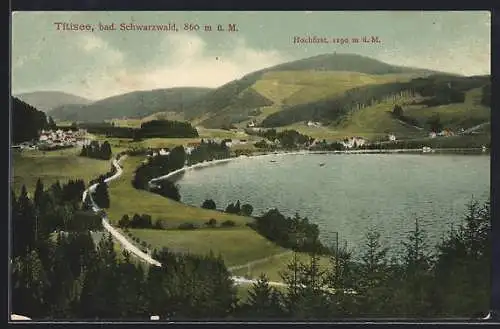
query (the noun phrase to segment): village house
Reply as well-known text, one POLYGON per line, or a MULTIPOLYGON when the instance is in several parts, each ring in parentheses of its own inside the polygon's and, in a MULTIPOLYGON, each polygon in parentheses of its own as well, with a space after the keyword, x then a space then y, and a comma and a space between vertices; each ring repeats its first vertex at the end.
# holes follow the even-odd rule
POLYGON ((364 138, 358 137, 352 137, 348 138, 346 138, 340 143, 345 147, 350 149, 362 146, 366 144, 366 140, 364 138))
POLYGON ((168 155, 171 153, 165 149, 164 150, 163 148, 159 150, 159 155, 168 155))
POLYGON ((322 124, 318 122, 308 121, 307 124, 308 127, 320 127, 321 125, 322 124))
POLYGON ((396 141, 396 136, 393 134, 389 134, 388 136, 388 140, 392 142, 392 141, 396 141))
POLYGON ((255 120, 253 120, 247 124, 247 127, 250 128, 256 127, 257 123, 255 120))
POLYGON ((450 130, 446 129, 445 129, 438 133, 440 134, 437 135, 447 137, 456 135, 450 130))

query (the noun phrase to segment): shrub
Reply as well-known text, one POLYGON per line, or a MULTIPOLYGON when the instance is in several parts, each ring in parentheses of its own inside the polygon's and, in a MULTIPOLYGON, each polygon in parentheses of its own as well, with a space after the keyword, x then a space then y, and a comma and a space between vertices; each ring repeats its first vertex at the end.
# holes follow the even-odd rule
POLYGON ((163 223, 162 220, 157 220, 154 222, 153 229, 164 229, 163 223))
POLYGON ((217 223, 217 221, 216 220, 212 218, 213 219, 211 219, 204 224, 207 226, 212 227, 216 227, 217 223))
POLYGON ((212 199, 208 199, 204 201, 201 207, 205 209, 209 209, 214 210, 216 209, 216 205, 214 201, 212 199))
POLYGON ((147 243, 144 241, 142 241, 141 246, 145 248, 147 248, 147 243))
POLYGON ((221 223, 222 228, 223 227, 233 227, 235 226, 235 222, 231 220, 227 220, 221 223))
POLYGON ((253 211, 253 206, 249 204, 243 204, 241 207, 241 214, 245 216, 251 216, 251 215, 253 211))
POLYGON ((192 223, 183 223, 178 226, 178 229, 185 230, 190 230, 198 228, 192 223))

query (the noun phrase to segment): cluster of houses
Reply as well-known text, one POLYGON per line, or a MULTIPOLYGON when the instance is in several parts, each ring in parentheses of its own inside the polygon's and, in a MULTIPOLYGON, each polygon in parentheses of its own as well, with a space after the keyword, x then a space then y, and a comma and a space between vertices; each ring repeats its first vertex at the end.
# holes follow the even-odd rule
MULTIPOLYGON (((219 144, 225 142, 226 146, 230 148, 236 145, 245 145, 250 142, 245 139, 225 139, 215 138, 213 139, 203 140, 208 143, 211 142, 219 144)), ((147 157, 154 157, 160 155, 167 155, 170 153, 168 149, 164 148, 158 149, 150 149, 147 153, 147 157)), ((201 144, 201 142, 191 142, 183 145, 185 153, 189 155, 195 148, 201 144)))
MULTIPOLYGON (((436 138, 437 136, 444 137, 454 136, 456 134, 452 131, 447 129, 445 129, 440 132, 436 133, 437 132, 430 132, 429 135, 430 138, 436 138)), ((462 133, 464 130, 465 129, 462 129, 462 133)))
POLYGON ((361 137, 349 137, 351 138, 346 138, 340 142, 346 148, 350 149, 358 147, 363 146, 367 143, 367 140, 361 137))
POLYGON ((80 129, 76 131, 70 131, 72 130, 64 131, 59 129, 57 130, 41 130, 39 134, 38 139, 21 143, 21 144, 12 146, 13 148, 20 149, 35 149, 46 150, 62 148, 66 148, 88 144, 90 142, 87 138, 87 131, 84 129, 80 129))
POLYGON ((45 145, 46 146, 67 146, 84 145, 86 142, 86 138, 87 132, 85 129, 81 129, 74 131, 70 130, 64 131, 59 129, 57 130, 42 130, 39 137, 38 142, 39 146, 45 145))

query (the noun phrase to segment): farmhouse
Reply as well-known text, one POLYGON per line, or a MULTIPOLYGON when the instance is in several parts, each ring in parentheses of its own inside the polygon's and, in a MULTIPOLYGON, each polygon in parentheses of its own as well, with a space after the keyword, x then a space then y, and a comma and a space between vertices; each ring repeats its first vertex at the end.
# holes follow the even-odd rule
POLYGON ((359 147, 365 145, 367 141, 363 138, 359 137, 351 137, 349 138, 345 138, 341 143, 344 147, 349 148, 354 148, 359 147))

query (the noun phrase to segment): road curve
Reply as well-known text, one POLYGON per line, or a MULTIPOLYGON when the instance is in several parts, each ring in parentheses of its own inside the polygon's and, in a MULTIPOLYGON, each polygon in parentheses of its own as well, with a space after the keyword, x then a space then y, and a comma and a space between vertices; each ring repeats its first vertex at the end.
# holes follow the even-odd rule
MULTIPOLYGON (((135 246, 122 234, 111 225, 106 215, 102 217, 102 224, 105 230, 109 232, 125 249, 136 256, 141 260, 155 266, 162 267, 161 263, 154 259, 149 255, 143 252, 135 246)), ((98 184, 96 183, 87 188, 82 195, 82 202, 84 202, 88 194, 92 205, 92 209, 96 214, 101 210, 94 201, 90 192, 94 192, 98 184)), ((122 175, 123 171, 119 163, 119 162, 127 156, 125 155, 118 159, 114 159, 112 163, 116 170, 116 173, 112 176, 106 179, 105 182, 107 183, 118 178, 122 175)), ((253 284, 257 282, 257 280, 247 279, 243 277, 235 276, 230 277, 236 285, 245 284, 253 284)), ((286 287, 286 284, 281 282, 274 282, 270 281, 268 285, 275 286, 286 287)))
MULTIPOLYGON (((102 224, 105 229, 117 240, 118 240, 125 249, 147 263, 160 267, 162 266, 161 263, 154 259, 149 255, 145 253, 138 248, 134 245, 123 235, 117 230, 109 224, 109 220, 105 214, 102 218, 102 224)), ((89 194, 88 192, 94 192, 98 184, 97 183, 92 185, 86 190, 84 192, 82 196, 82 202, 86 199, 88 193, 90 199, 92 203, 92 207, 93 211, 97 213, 101 210, 94 201, 92 197, 92 193, 89 194)), ((116 170, 116 173, 112 176, 104 180, 107 183, 120 177, 123 171, 119 164, 119 160, 114 159, 112 163, 116 170)), ((123 156, 120 160, 124 158, 123 156)))

